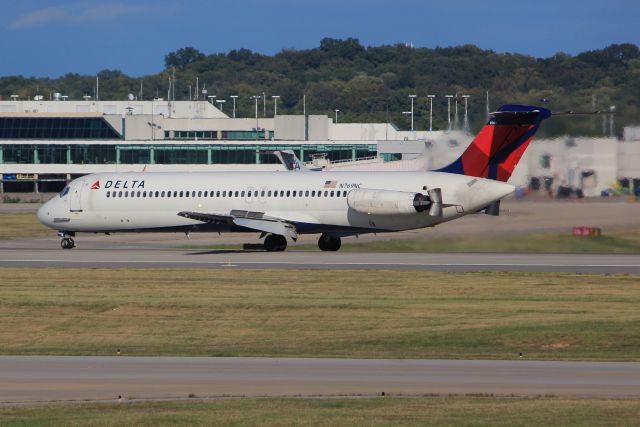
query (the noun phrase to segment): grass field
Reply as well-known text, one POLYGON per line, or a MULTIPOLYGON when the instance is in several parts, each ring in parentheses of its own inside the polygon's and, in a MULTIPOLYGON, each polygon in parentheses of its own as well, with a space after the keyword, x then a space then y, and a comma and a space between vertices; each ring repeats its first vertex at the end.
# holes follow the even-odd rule
POLYGON ((364 399, 242 399, 186 402, 137 403, 131 404, 106 404, 41 406, 12 408, 0 407, 0 424, 4 426, 68 426, 85 425, 98 426, 119 425, 156 426, 161 425, 184 426, 235 426, 239 425, 280 426, 389 426, 405 425, 496 426, 637 426, 640 409, 639 400, 571 400, 547 399, 444 398, 368 398, 364 399))
POLYGON ((0 213, 0 240, 9 240, 21 237, 37 237, 46 235, 52 233, 52 230, 47 228, 38 222, 35 213, 0 213))
POLYGON ((640 360, 640 276, 536 273, 450 273, 402 271, 227 270, 111 269, 37 269, 1 268, 0 273, 0 354, 57 354, 112 355, 119 347, 125 355, 184 355, 273 356, 510 359, 522 352, 527 359, 640 360))

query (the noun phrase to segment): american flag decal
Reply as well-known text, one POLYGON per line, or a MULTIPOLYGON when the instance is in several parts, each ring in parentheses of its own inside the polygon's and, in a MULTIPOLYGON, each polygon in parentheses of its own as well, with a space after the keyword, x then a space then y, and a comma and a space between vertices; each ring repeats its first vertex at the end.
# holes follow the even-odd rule
POLYGON ((337 184, 337 181, 326 181, 324 187, 325 188, 335 188, 337 184))

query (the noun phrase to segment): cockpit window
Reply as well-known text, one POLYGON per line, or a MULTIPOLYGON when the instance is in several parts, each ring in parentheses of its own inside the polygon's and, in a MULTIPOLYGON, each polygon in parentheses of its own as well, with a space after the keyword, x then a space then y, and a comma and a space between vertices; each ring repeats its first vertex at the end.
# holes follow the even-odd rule
POLYGON ((64 187, 64 189, 59 193, 60 197, 64 197, 65 196, 69 193, 70 189, 70 187, 68 185, 64 187))

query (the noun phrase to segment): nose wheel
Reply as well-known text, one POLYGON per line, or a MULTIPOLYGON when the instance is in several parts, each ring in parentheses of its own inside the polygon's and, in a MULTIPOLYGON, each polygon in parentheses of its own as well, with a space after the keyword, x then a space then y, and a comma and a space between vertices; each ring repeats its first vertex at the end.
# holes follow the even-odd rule
POLYGON ((61 247, 64 249, 71 249, 75 247, 75 243, 72 237, 66 237, 61 240, 61 247))

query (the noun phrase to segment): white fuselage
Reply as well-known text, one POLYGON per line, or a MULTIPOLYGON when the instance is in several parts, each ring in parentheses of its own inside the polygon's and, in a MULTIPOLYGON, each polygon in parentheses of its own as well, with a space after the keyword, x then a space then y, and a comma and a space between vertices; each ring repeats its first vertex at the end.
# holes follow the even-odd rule
MULTIPOLYGON (((195 173, 103 173, 84 176, 71 182, 67 191, 47 202, 38 212, 38 219, 48 227, 67 232, 98 232, 151 231, 167 229, 198 230, 214 230, 213 225, 178 216, 179 212, 189 211, 208 214, 227 215, 234 211, 259 212, 295 225, 298 233, 340 232, 347 234, 381 231, 395 231, 433 226, 477 211, 511 193, 513 186, 497 181, 439 172, 217 172, 195 173), (387 190, 398 192, 426 194, 432 188, 441 188, 443 208, 442 216, 434 217, 425 212, 407 212, 395 214, 377 214, 354 210, 348 205, 349 192, 359 189, 387 190)), ((248 231, 233 228, 229 231, 248 231)))

